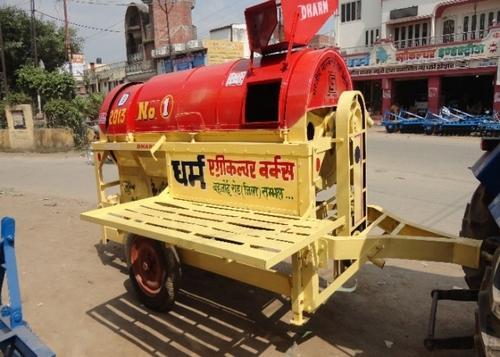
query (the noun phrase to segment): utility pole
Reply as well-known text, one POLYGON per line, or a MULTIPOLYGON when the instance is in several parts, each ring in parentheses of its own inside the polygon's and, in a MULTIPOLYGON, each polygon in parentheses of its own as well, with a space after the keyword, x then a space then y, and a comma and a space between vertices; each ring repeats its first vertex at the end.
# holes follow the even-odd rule
POLYGON ((71 74, 72 76, 73 74, 72 65, 71 40, 69 32, 68 22, 67 1, 68 0, 63 0, 64 10, 64 21, 65 41, 65 49, 68 61, 69 66, 69 70, 71 74))
POLYGON ((36 38, 37 34, 36 31, 35 4, 35 0, 31 0, 30 2, 31 10, 31 40, 32 54, 33 64, 35 67, 38 66, 38 58, 37 47, 36 38))
POLYGON ((6 66, 5 55, 4 50, 3 31, 2 33, 1 21, 0 24, 0 57, 2 69, 1 75, 2 73, 3 90, 5 94, 8 94, 9 90, 7 81, 6 66))

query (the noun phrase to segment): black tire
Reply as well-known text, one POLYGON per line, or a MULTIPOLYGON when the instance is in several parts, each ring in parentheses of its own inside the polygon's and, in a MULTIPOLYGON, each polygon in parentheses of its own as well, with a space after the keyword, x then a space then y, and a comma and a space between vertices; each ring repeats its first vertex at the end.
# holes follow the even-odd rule
MULTIPOLYGON (((500 248, 497 248, 491 263, 485 270, 485 275, 478 294, 478 304, 476 312, 475 336, 476 356, 498 356, 498 346, 500 346, 500 316, 497 307, 500 303, 500 248)), ((500 237, 491 237, 490 240, 497 242, 497 246, 500 241, 500 237)))
POLYGON ((170 310, 173 306, 178 293, 181 276, 181 269, 174 250, 166 247, 164 243, 139 236, 131 236, 127 241, 126 247, 127 251, 127 263, 129 267, 129 276, 134 290, 140 302, 149 309, 160 312, 170 310), (136 256, 135 257, 133 252, 137 252, 136 246, 141 245, 141 250, 143 250, 142 246, 146 245, 153 258, 149 260, 154 270, 158 272, 159 278, 154 282, 157 288, 153 290, 149 288, 148 284, 142 281, 141 275, 144 274, 144 260, 136 256))
POLYGON ((434 127, 426 127, 424 130, 425 134, 428 135, 433 135, 435 130, 434 127))
MULTIPOLYGON (((493 201, 494 197, 487 193, 483 185, 479 185, 472 197, 470 203, 467 204, 462 222, 462 226, 460 236, 484 241, 489 237, 500 236, 500 229, 491 214, 488 208, 489 204, 493 201)), ((471 289, 479 289, 484 275, 485 267, 483 263, 478 269, 463 267, 466 282, 471 289)), ((488 251, 491 249, 487 243, 480 249, 488 251)), ((491 254, 494 252, 488 252, 491 254)))

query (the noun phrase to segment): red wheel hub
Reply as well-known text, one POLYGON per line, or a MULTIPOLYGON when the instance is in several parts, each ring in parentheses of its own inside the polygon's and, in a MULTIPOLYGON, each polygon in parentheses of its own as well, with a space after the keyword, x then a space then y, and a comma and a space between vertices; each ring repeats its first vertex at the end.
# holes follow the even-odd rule
POLYGON ((162 287, 166 273, 165 263, 161 252, 157 244, 153 240, 142 238, 135 238, 131 246, 130 254, 132 270, 138 285, 146 295, 153 297, 159 293, 162 287))

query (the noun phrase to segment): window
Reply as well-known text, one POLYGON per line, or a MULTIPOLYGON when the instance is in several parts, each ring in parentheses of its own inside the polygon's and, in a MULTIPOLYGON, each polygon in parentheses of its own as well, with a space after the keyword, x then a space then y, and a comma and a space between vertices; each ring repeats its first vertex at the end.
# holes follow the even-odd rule
POLYGON ((471 18, 471 39, 475 39, 476 35, 477 19, 477 15, 472 15, 471 18))
POLYGON ((497 24, 500 24, 500 11, 498 11, 497 14, 497 19, 496 20, 497 24))
POLYGON ((408 41, 407 45, 408 47, 412 47, 413 33, 413 27, 411 24, 408 28, 408 41))
POLYGON ((486 17, 484 13, 482 13, 481 15, 480 13, 479 29, 480 29, 479 33, 479 37, 482 38, 483 38, 484 34, 485 24, 485 17, 486 17))
POLYGON ((494 21, 494 12, 489 12, 488 17, 488 28, 492 26, 494 21))
POLYGON ((365 45, 368 47, 370 47, 374 45, 374 44, 378 39, 379 34, 379 30, 378 28, 376 29, 365 30, 365 45))
POLYGON ((400 28, 398 26, 396 29, 395 27, 394 36, 394 40, 397 44, 399 41, 400 28))
POLYGON ((454 20, 450 19, 443 22, 443 41, 444 43, 453 42, 454 40, 455 24, 454 20))
POLYGON ((341 22, 348 22, 358 20, 362 19, 361 18, 361 1, 359 0, 358 1, 354 1, 346 3, 341 5, 341 22))
POLYGON ((415 29, 414 33, 415 41, 415 46, 419 46, 420 44, 420 24, 415 24, 415 29))
POLYGON ((406 33, 406 27, 401 27, 401 40, 400 47, 403 48, 405 47, 406 33))
POLYGON ((465 16, 463 20, 463 39, 464 41, 468 39, 469 23, 469 16, 465 16))
POLYGON ((24 113, 22 110, 14 110, 10 112, 12 117, 14 129, 26 129, 26 124, 25 120, 24 113))
POLYGON ((422 26, 422 45, 426 45, 427 43, 428 29, 428 25, 427 23, 423 23, 422 26))

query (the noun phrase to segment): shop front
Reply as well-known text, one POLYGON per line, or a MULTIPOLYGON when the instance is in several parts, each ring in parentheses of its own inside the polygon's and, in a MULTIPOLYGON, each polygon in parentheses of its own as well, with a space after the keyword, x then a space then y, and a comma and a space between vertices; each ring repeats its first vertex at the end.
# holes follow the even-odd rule
POLYGON ((500 24, 490 29, 489 34, 479 41, 444 43, 439 45, 408 48, 396 48, 393 41, 382 41, 374 46, 370 53, 346 56, 356 88, 361 90, 370 98, 381 101, 377 104, 372 104, 375 114, 380 107, 380 114, 392 108, 401 108, 417 113, 424 113, 428 110, 437 114, 442 105, 446 105, 474 113, 500 112, 500 91, 499 60, 500 24))

